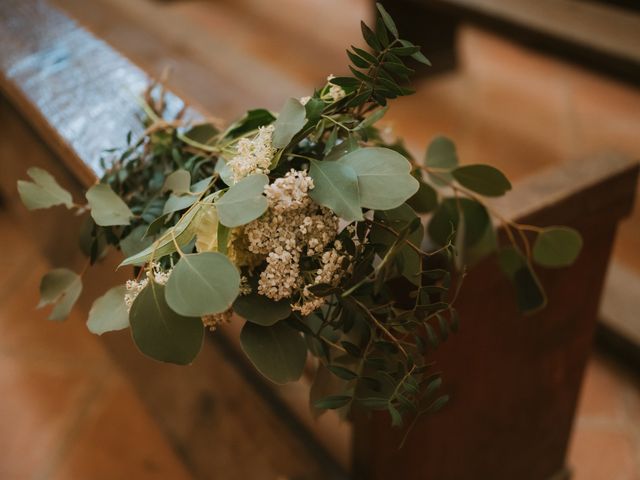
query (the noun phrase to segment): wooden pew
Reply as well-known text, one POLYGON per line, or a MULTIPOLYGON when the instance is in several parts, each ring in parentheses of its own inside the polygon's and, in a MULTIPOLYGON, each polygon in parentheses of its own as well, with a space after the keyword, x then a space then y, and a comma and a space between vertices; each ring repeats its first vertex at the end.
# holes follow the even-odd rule
MULTIPOLYGON (((588 355, 603 278, 617 224, 631 207, 637 173, 636 163, 610 156, 564 165, 528 180, 496 207, 510 217, 542 225, 570 224, 585 234, 585 251, 575 267, 546 273, 543 278, 550 295, 550 308, 532 318, 518 318, 510 290, 489 260, 470 276, 460 309, 464 320, 461 331, 435 355, 445 373, 445 385, 455 400, 440 414, 421 420, 413 431, 408 448, 397 451, 400 432, 389 430, 387 418, 356 419, 353 435, 355 474, 365 478, 547 478, 563 468, 566 445, 585 363, 588 355)), ((65 211, 30 214, 16 202, 15 182, 32 164, 46 167, 78 195, 101 174, 97 160, 103 148, 121 144, 129 130, 139 131, 133 94, 142 91, 149 79, 142 71, 44 0, 6 0, 0 4, 0 75, 2 140, 0 150, 3 173, 0 184, 5 206, 15 212, 37 235, 42 247, 56 265, 76 261, 73 229, 58 229, 65 211)), ((104 336, 105 342, 188 465, 198 478, 275 478, 276 473, 307 478, 345 478, 348 465, 350 429, 327 414, 319 425, 312 424, 306 411, 306 383, 275 390, 262 383, 235 348, 234 331, 227 330, 228 336, 215 335, 191 368, 162 365, 141 357, 125 333, 104 336)), ((117 274, 113 274, 114 258, 92 274, 96 284, 87 294, 100 294, 117 274)), ((175 110, 183 107, 182 99, 172 95, 169 100, 175 110)))
POLYGON ((452 394, 452 401, 442 412, 418 421, 402 450, 396 449, 404 434, 389 427, 389 419, 382 415, 357 419, 354 430, 354 463, 358 478, 377 479, 393 478, 451 480, 458 479, 527 480, 563 478, 565 456, 584 369, 591 348, 604 281, 618 222, 630 213, 637 182, 637 164, 613 155, 604 155, 581 161, 563 164, 531 177, 516 186, 513 193, 494 205, 509 218, 541 226, 564 224, 578 229, 584 237, 584 248, 577 262, 569 268, 541 271, 541 280, 548 293, 548 306, 535 316, 525 317, 518 313, 512 289, 491 258, 470 272, 459 300, 459 309, 462 320, 460 332, 436 351, 432 358, 443 372, 445 389, 452 394))
POLYGON ((456 65, 456 31, 462 23, 471 23, 489 29, 520 43, 581 65, 637 84, 640 79, 640 11, 637 3, 626 2, 623 6, 605 2, 574 0, 389 0, 382 2, 398 22, 400 28, 406 35, 425 47, 429 56, 438 69, 450 69, 456 65))

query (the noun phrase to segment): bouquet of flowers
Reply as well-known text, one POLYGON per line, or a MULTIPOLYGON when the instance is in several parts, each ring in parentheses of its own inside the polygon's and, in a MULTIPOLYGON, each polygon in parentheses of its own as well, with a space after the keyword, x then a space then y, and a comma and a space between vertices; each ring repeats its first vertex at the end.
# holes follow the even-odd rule
MULTIPOLYGON (((452 141, 439 136, 430 143, 423 161, 415 160, 399 140, 392 140, 375 125, 386 114, 388 100, 413 93, 407 86, 414 62, 429 64, 418 46, 400 38, 396 26, 380 4, 375 32, 362 22, 362 33, 368 49, 353 47, 348 51, 352 76, 329 77, 327 83, 307 97, 287 100, 277 115, 265 109, 253 109, 224 129, 207 121, 195 124, 180 118, 163 120, 163 96, 156 84, 145 94, 146 130, 139 140, 128 138, 126 148, 112 151, 103 179, 86 192, 86 204, 78 204, 46 171, 30 168, 31 181, 20 181, 17 188, 26 207, 35 209, 62 205, 88 215, 82 246, 92 265, 110 248, 123 252, 122 266, 133 266, 133 277, 96 300, 89 314, 88 329, 97 334, 128 328, 140 352, 160 361, 189 365, 201 349, 205 329, 214 330, 231 321, 244 321, 240 339, 245 354, 263 375, 277 384, 298 380, 308 362, 317 368, 322 394, 312 402, 318 410, 358 407, 388 411, 394 424, 401 424, 403 415, 437 411, 448 398, 438 392, 442 380, 427 361, 428 352, 459 327, 455 304, 467 266, 495 251, 503 270, 514 284, 520 309, 531 312, 544 306, 545 297, 531 264, 557 268, 571 263, 581 250, 580 234, 565 227, 541 228, 517 224, 498 217, 506 232, 506 245, 501 245, 491 218, 496 216, 481 198, 504 195, 512 186, 501 172, 487 165, 460 165, 452 141)), ((42 278, 40 306, 53 304, 51 320, 64 320, 82 291, 81 274, 59 267, 42 278)))

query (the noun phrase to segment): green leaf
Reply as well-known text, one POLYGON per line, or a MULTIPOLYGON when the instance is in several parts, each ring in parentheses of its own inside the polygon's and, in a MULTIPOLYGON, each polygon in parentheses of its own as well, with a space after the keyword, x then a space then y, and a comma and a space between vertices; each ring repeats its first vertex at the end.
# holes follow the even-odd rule
POLYGON ((79 297, 82 291, 82 282, 81 277, 74 272, 65 268, 57 268, 44 275, 40 284, 40 300, 38 304, 38 308, 53 304, 55 305, 48 319, 57 321, 64 320, 69 314, 73 306, 79 297))
POLYGON ((411 166, 408 160, 400 154, 387 148, 371 147, 358 149, 342 157, 339 162, 354 169, 358 177, 358 184, 360 196, 360 203, 362 207, 378 210, 387 210, 395 208, 401 205, 416 193, 419 187, 418 181, 410 174, 411 166))
POLYGON ((302 128, 306 121, 306 111, 304 106, 296 99, 290 98, 285 103, 274 125, 275 129, 273 133, 273 145, 277 148, 283 148, 287 146, 293 138, 302 128))
POLYGON ((291 328, 284 322, 279 322, 271 326, 261 326, 250 322, 246 322, 241 332, 240 339, 242 349, 258 371, 268 379, 277 384, 284 384, 299 379, 304 369, 307 353, 307 348, 304 340, 298 332, 291 328))
POLYGON ((332 395, 316 401, 313 404, 314 407, 318 409, 337 409, 343 407, 353 400, 351 396, 343 395, 332 395))
POLYGON ((276 118, 271 112, 265 109, 253 109, 255 110, 250 110, 239 120, 230 125, 223 137, 228 138, 235 138, 252 131, 256 130, 261 126, 265 126, 271 124, 276 118))
MULTIPOLYGON (((422 261, 421 257, 415 250, 405 243, 399 247, 394 260, 398 265, 401 273, 410 281, 419 286, 421 283, 421 278, 419 274, 422 270, 422 261)), ((418 218, 415 212, 406 203, 399 207, 391 210, 383 211, 379 211, 375 213, 376 220, 380 221, 398 233, 407 228, 418 218)), ((385 229, 376 226, 372 229, 370 238, 372 243, 385 246, 381 253, 385 255, 394 244, 398 237, 385 229)), ((421 247, 424 231, 421 224, 409 234, 407 240, 417 247, 421 247)))
MULTIPOLYGON (((412 54, 411 57, 412 58, 420 63, 425 64, 423 65, 431 66, 431 62, 419 51, 417 52, 412 54)), ((414 45, 410 42, 406 40, 400 40, 400 43, 405 47, 413 47, 414 45)))
POLYGON ((471 247, 478 243, 485 235, 487 230, 492 228, 491 221, 488 213, 483 205, 473 200, 465 198, 447 198, 442 201, 430 221, 428 227, 428 232, 431 239, 437 244, 442 246, 446 245, 452 234, 458 228, 459 216, 458 207, 462 208, 465 226, 464 229, 464 246, 471 247))
MULTIPOLYGON (((376 64, 378 61, 377 57, 365 50, 352 45, 351 47, 355 53, 359 55, 361 57, 367 60, 372 64, 376 64)), ((354 86, 358 86, 358 82, 356 82, 356 85, 351 85, 354 86)), ((330 82, 333 83, 333 80, 330 82)))
POLYGON ((234 179, 234 175, 231 169, 227 164, 224 159, 220 157, 216 162, 214 170, 215 173, 219 174, 220 177, 227 186, 231 186, 235 183, 234 179))
POLYGON ((361 57, 355 53, 351 52, 350 50, 346 50, 348 56, 351 61, 356 67, 361 68, 368 68, 370 64, 370 62, 361 57))
POLYGON ((388 105, 387 107, 381 108, 377 110, 372 114, 365 118, 354 130, 362 130, 367 128, 373 125, 381 119, 386 113, 388 109, 388 105))
POLYGON ((358 377, 356 373, 344 367, 336 365, 329 365, 327 368, 335 375, 341 379, 346 380, 352 380, 358 377))
POLYGON ((533 258, 535 262, 542 266, 551 268, 558 267, 565 267, 574 263, 582 248, 583 242, 580 233, 574 229, 566 227, 558 226, 556 227, 547 227, 540 232, 537 237, 533 247, 533 258))
POLYGON ((147 228, 145 225, 139 225, 132 230, 126 237, 119 241, 119 245, 125 257, 129 257, 138 253, 151 245, 153 242, 152 238, 145 236, 147 228))
POLYGON ((435 209, 438 205, 438 198, 436 190, 428 184, 421 181, 419 181, 420 185, 418 190, 407 202, 416 212, 423 213, 428 213, 435 209))
POLYGON ((163 216, 178 211, 184 210, 194 204, 198 199, 198 197, 194 195, 179 195, 171 194, 167 200, 163 208, 163 216))
POLYGON ((399 38, 399 33, 395 23, 382 4, 376 3, 377 8, 385 25, 389 31, 395 38, 399 38))
POLYGON ((183 365, 191 363, 200 351, 203 342, 204 328, 200 318, 182 316, 172 310, 165 301, 165 287, 150 281, 148 285, 139 293, 132 305, 129 317, 132 336, 136 345, 142 353, 156 360, 183 365))
POLYGON ((329 83, 335 85, 340 86, 344 88, 354 88, 359 86, 360 82, 356 79, 352 77, 336 77, 329 80, 329 83))
POLYGON ((442 409, 449 401, 449 395, 442 395, 435 400, 427 407, 426 412, 431 413, 435 413, 442 409))
POLYGON ((240 275, 237 269, 225 255, 217 252, 203 252, 203 253, 183 255, 172 271, 165 289, 166 300, 171 309, 183 316, 200 316, 223 312, 229 308, 239 293, 240 275))
POLYGON ((133 214, 125 202, 113 191, 109 185, 100 183, 93 186, 86 192, 86 198, 91 209, 91 215, 97 225, 105 226, 128 225, 133 214))
POLYGON ((458 165, 458 160, 455 145, 449 138, 442 136, 438 136, 432 140, 427 150, 424 163, 427 167, 444 171, 435 172, 430 177, 436 185, 443 185, 452 181, 452 177, 450 173, 445 170, 454 170, 458 165))
POLYGON ((284 319, 288 318, 291 313, 291 308, 288 300, 274 301, 262 295, 255 293, 250 293, 252 294, 239 296, 235 301, 233 305, 233 310, 239 315, 248 321, 263 326, 270 326, 284 319))
POLYGON ((33 179, 33 182, 21 180, 18 181, 17 186, 22 203, 30 210, 43 209, 58 205, 64 205, 69 209, 73 207, 73 202, 71 194, 57 183, 54 177, 44 170, 36 167, 32 167, 27 170, 27 174, 33 179))
POLYGON ((394 405, 389 404, 388 409, 389 414, 391 418, 391 425, 394 427, 400 427, 403 425, 403 421, 402 416, 398 409, 393 406, 394 405))
POLYGON ((503 195, 512 188, 509 181, 502 172, 495 168, 488 165, 477 164, 459 167, 452 171, 453 177, 464 187, 481 195, 494 197, 503 195))
POLYGON ((129 327, 129 316, 124 299, 126 288, 122 285, 108 290, 104 295, 95 300, 91 308, 87 322, 87 326, 90 331, 95 334, 100 335, 106 332, 120 330, 129 327))
POLYGON ((263 174, 255 174, 246 177, 236 184, 230 187, 228 191, 219 199, 216 202, 220 222, 224 225, 231 228, 246 224, 258 218, 265 212, 268 207, 268 202, 263 193, 265 187, 269 181, 267 176, 263 174))
POLYGON ((183 134, 188 139, 204 145, 212 145, 214 142, 216 136, 219 132, 217 128, 210 123, 204 123, 197 125, 195 125, 183 134))
POLYGON ((191 176, 188 170, 180 169, 173 172, 166 177, 164 184, 162 188, 162 192, 166 192, 170 191, 178 195, 184 194, 190 192, 191 176))
POLYGON ((164 232, 161 237, 151 245, 138 253, 126 258, 119 266, 132 265, 142 265, 153 258, 158 259, 176 251, 176 244, 181 247, 189 244, 195 235, 195 229, 192 223, 200 209, 195 207, 186 212, 173 227, 164 232))
POLYGON ((329 208, 340 217, 348 221, 363 220, 358 187, 358 177, 353 169, 347 165, 333 161, 312 161, 309 173, 314 182, 314 187, 310 192, 310 197, 318 204, 329 208))
POLYGON ((318 98, 312 97, 305 105, 306 116, 307 120, 312 121, 318 120, 321 116, 326 104, 324 101, 318 98))
POLYGON ((376 18, 376 24, 375 31, 377 39, 384 48, 388 47, 390 42, 389 37, 387 33, 387 29, 381 17, 376 18))
POLYGON ((503 271, 507 276, 515 288, 517 305, 521 312, 526 313, 532 313, 544 307, 546 303, 546 296, 534 271, 526 258, 520 251, 510 245, 499 251, 498 256, 499 265, 503 271))
POLYGON ((379 41, 372 29, 363 22, 361 20, 361 31, 364 39, 369 46, 376 52, 382 50, 382 46, 379 41))

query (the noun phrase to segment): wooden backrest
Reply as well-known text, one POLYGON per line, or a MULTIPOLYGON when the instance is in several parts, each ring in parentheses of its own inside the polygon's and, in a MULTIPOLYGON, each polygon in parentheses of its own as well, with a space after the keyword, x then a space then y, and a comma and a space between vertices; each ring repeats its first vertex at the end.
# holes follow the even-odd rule
MULTIPOLYGON (((550 308, 532 318, 520 318, 514 308, 512 291, 488 260, 470 276, 460 308, 464 321, 461 332, 435 354, 454 400, 442 413, 419 422, 406 449, 397 452, 398 432, 389 431, 387 419, 380 417, 354 423, 354 455, 357 471, 368 478, 403 477, 396 472, 417 472, 415 478, 469 478, 469 472, 491 472, 486 478, 539 478, 561 468, 578 390, 594 327, 596 310, 616 225, 630 208, 637 174, 637 164, 612 156, 565 165, 527 180, 498 206, 511 218, 524 219, 540 225, 569 224, 583 231, 586 249, 575 267, 546 273, 543 278, 550 296, 550 308), (513 473, 531 461, 538 462, 530 477, 513 473)), ((45 166, 76 192, 93 183, 101 172, 98 161, 102 149, 122 144, 128 131, 140 132, 135 97, 147 86, 148 78, 140 69, 43 0, 7 0, 0 3, 0 105, 2 140, 0 155, 4 171, 0 183, 6 205, 25 215, 15 196, 15 182, 32 164, 45 166)), ((165 366, 146 360, 135 350, 126 334, 105 336, 105 342, 129 373, 143 397, 189 465, 202 476, 222 475, 231 467, 247 478, 259 470, 268 475, 271 461, 280 462, 290 475, 312 472, 313 479, 339 475, 348 462, 350 429, 326 415, 320 424, 313 424, 306 413, 307 384, 273 390, 264 387, 236 352, 233 331, 228 331, 231 341, 216 335, 218 345, 208 344, 201 358, 190 368, 165 366), (228 415, 242 417, 255 431, 237 430, 228 415), (211 405, 234 405, 236 409, 225 417, 211 405), (233 466, 227 463, 231 457, 240 463, 233 466), (265 442, 270 448, 258 454, 265 442), (251 457, 254 467, 242 460, 251 457)), ((39 235, 43 247, 57 266, 76 250, 72 229, 58 228, 65 212, 55 211, 21 216, 39 235)), ((102 294, 114 262, 95 273, 102 294)), ((175 95, 168 99, 175 110, 183 107, 183 101, 175 95)))
POLYGON ((389 427, 389 419, 382 415, 357 419, 354 432, 354 459, 358 478, 377 479, 391 478, 449 480, 484 478, 532 480, 547 479, 563 471, 566 451, 584 369, 591 347, 603 285, 618 222, 630 212, 637 181, 637 164, 613 155, 605 155, 577 162, 563 164, 526 180, 496 206, 510 218, 542 226, 564 224, 578 229, 584 237, 584 248, 577 262, 569 268, 541 271, 541 280, 548 294, 548 306, 534 316, 523 316, 518 313, 511 285, 498 270, 495 259, 489 258, 470 272, 459 300, 459 311, 462 319, 460 330, 430 357, 443 373, 444 390, 452 394, 451 403, 438 414, 418 420, 403 449, 397 450, 403 433, 389 427))
POLYGON ((462 22, 473 23, 526 45, 617 77, 637 83, 639 77, 640 59, 640 13, 637 6, 624 9, 605 1, 600 2, 577 0, 390 0, 385 3, 393 15, 398 17, 400 31, 415 33, 415 37, 433 41, 421 43, 428 48, 435 44, 435 53, 447 45, 441 45, 437 38, 430 37, 429 30, 440 30, 450 33, 449 42, 455 40, 450 30, 462 22))

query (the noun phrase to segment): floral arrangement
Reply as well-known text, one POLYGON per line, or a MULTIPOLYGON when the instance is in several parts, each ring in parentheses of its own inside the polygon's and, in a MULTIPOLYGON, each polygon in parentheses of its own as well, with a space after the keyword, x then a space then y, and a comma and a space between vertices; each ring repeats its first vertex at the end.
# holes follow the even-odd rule
MULTIPOLYGON (((414 159, 399 140, 392 140, 375 125, 386 114, 388 100, 413 93, 407 86, 413 63, 430 64, 417 46, 400 38, 396 26, 380 4, 375 31, 361 23, 367 49, 352 47, 348 52, 352 76, 329 77, 326 84, 306 98, 287 100, 278 115, 264 109, 251 110, 223 130, 213 123, 189 123, 180 116, 165 121, 162 88, 155 84, 145 95, 146 131, 136 142, 129 137, 126 148, 111 150, 103 178, 86 192, 86 204, 78 204, 47 172, 33 167, 28 172, 32 180, 18 182, 19 195, 30 210, 62 205, 88 217, 81 241, 91 265, 113 248, 125 256, 120 266, 133 266, 133 277, 96 300, 89 314, 88 329, 98 334, 130 327, 133 340, 143 354, 161 361, 188 365, 198 356, 206 328, 214 330, 231 321, 244 322, 240 338, 243 351, 264 376, 278 384, 299 380, 307 363, 317 368, 312 404, 319 409, 349 409, 353 406, 388 411, 394 424, 400 425, 404 416, 437 411, 449 397, 440 393, 441 378, 427 361, 429 351, 457 330, 459 320, 455 305, 467 267, 488 254, 496 253, 501 267, 514 285, 520 310, 528 313, 543 307, 546 299, 531 264, 557 268, 571 264, 582 248, 579 233, 564 227, 541 228, 507 221, 492 211, 482 198, 504 195, 512 186, 502 173, 489 165, 459 165, 454 143, 442 136, 431 141, 423 161, 414 159), (504 229, 505 236, 497 236, 493 220, 504 229)), ((81 274, 59 267, 42 278, 40 306, 53 305, 50 320, 64 320, 82 291, 81 274)))

